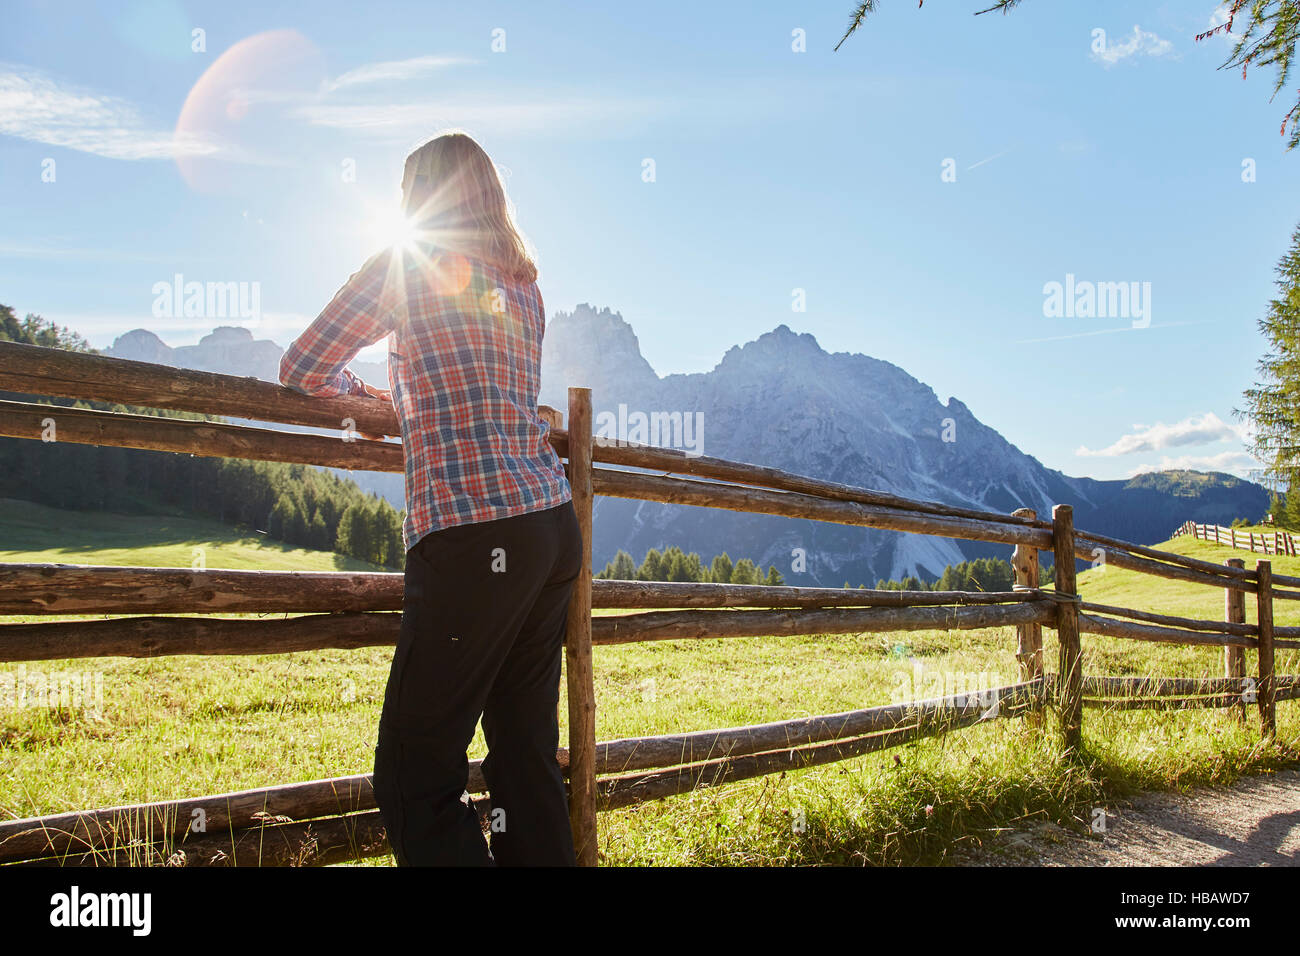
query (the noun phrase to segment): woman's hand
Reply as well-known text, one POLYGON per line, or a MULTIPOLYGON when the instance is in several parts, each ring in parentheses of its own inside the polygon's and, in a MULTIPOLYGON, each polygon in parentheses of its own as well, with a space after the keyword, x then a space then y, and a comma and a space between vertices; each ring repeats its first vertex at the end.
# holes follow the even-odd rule
POLYGON ((391 405, 392 403, 391 391, 363 383, 364 389, 367 395, 385 402, 391 405))
MULTIPOLYGON (((389 390, 376 387, 366 383, 361 383, 364 391, 367 396, 378 400, 392 406, 392 396, 389 390)), ((356 434, 361 438, 374 441, 383 441, 387 436, 357 431, 356 434)))

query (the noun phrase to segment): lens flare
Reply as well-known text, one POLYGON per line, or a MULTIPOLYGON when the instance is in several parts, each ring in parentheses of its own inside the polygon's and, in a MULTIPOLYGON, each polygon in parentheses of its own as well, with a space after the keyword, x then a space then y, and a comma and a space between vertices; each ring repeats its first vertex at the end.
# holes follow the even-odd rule
POLYGON ((214 152, 198 155, 182 155, 177 158, 178 169, 189 187, 204 192, 236 191, 249 169, 291 163, 303 150, 300 126, 285 121, 286 111, 318 94, 325 77, 323 56, 315 45, 295 30, 283 29, 254 34, 237 42, 219 56, 193 85, 180 111, 175 132, 177 140, 213 144, 214 152))

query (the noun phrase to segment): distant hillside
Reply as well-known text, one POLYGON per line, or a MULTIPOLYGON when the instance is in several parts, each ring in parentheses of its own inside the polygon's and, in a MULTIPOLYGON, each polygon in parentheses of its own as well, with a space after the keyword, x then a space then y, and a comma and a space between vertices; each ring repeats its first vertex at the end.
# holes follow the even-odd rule
MULTIPOLYGON (((379 496, 368 494, 335 471, 296 464, 216 458, 126 448, 20 438, 0 438, 0 495, 66 509, 212 518, 258 531, 284 543, 343 554, 365 561, 400 569, 404 560, 400 513, 379 496)), ((31 315, 19 323, 10 308, 0 305, 0 337, 29 344, 94 352, 78 336, 31 315)), ((53 407, 71 406, 191 419, 205 418, 197 414, 1 393, 2 397, 46 402, 53 407)))

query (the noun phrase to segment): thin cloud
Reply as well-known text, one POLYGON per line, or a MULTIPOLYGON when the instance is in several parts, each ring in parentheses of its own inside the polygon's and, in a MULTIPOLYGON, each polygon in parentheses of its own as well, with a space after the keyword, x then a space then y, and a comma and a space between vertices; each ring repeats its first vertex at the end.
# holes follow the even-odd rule
MULTIPOLYGON (((463 89, 442 88, 421 94, 406 86, 399 96, 379 83, 380 78, 400 78, 426 68, 419 60, 377 64, 344 74, 310 97, 300 97, 286 115, 309 125, 382 141, 408 143, 439 127, 464 127, 477 133, 488 131, 510 134, 543 134, 580 128, 604 133, 643 132, 647 122, 656 117, 680 117, 688 112, 698 119, 721 123, 745 122, 787 112, 800 102, 794 91, 774 92, 763 86, 745 82, 709 91, 663 90, 657 95, 607 89, 593 93, 585 89, 535 89, 521 97, 514 89, 493 94, 481 82, 463 89), (362 74, 358 82, 341 82, 353 74, 362 74)), ((896 86, 874 81, 853 83, 853 89, 865 95, 884 97, 896 86)))
POLYGON ((1136 56, 1165 56, 1174 50, 1172 42, 1163 39, 1153 32, 1143 30, 1135 24, 1132 35, 1122 42, 1114 43, 1108 39, 1100 52, 1093 51, 1092 58, 1107 67, 1112 66, 1121 61, 1136 56))
POLYGON ((1007 149, 977 162, 967 167, 967 171, 972 170, 1008 154, 1012 149, 1007 149))
POLYGON ((407 81, 434 72, 456 66, 478 62, 472 59, 448 56, 424 56, 396 61, 388 61, 365 65, 344 73, 325 85, 326 92, 333 92, 344 88, 364 85, 407 81))
POLYGON ((211 155, 222 151, 219 145, 190 136, 177 136, 170 130, 152 127, 132 104, 124 99, 62 84, 40 72, 19 66, 4 64, 0 66, 0 134, 49 145, 63 147, 119 160, 156 160, 187 156, 211 155))
MULTIPOLYGON (((1114 457, 1184 446, 1209 444, 1213 442, 1242 439, 1241 430, 1223 421, 1211 411, 1199 416, 1191 416, 1173 424, 1134 425, 1135 432, 1124 435, 1111 445, 1103 449, 1093 450, 1082 446, 1076 450, 1075 454, 1082 457, 1114 457)), ((1238 452, 1225 452, 1217 457, 1238 452)))
POLYGON ((1012 344, 1028 344, 1059 341, 1112 333, 1138 331, 1144 331, 1185 326, 1207 324, 1204 320, 1193 322, 1179 322, 1145 326, 1126 326, 1053 336, 1029 339, 1013 340, 1012 344))
POLYGON ((408 139, 426 133, 431 128, 447 126, 500 129, 515 132, 543 132, 566 126, 589 124, 593 122, 626 120, 658 111, 662 106, 657 100, 574 96, 528 101, 447 100, 374 104, 311 104, 299 108, 294 115, 312 125, 361 134, 366 134, 408 139))
MULTIPOLYGON (((70 246, 60 246, 0 243, 0 256, 12 258, 89 260, 148 262, 175 262, 176 254, 132 252, 106 247, 82 248, 70 246)), ((188 256, 186 261, 204 261, 207 257, 188 256)))

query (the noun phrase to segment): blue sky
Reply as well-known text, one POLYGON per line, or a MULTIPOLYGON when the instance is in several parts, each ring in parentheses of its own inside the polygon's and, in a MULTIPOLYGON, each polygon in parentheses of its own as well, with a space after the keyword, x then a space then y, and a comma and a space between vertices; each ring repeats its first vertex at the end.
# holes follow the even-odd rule
POLYGON ((8 2, 0 45, 0 302, 70 325, 101 347, 132 327, 151 327, 172 345, 192 343, 216 324, 241 324, 286 345, 382 239, 377 224, 396 203, 405 153, 444 126, 473 132, 503 170, 523 230, 537 250, 548 311, 587 302, 623 313, 659 374, 709 370, 727 349, 784 323, 833 351, 863 352, 898 364, 1050 466, 1075 475, 1122 478, 1145 466, 1185 466, 1242 472, 1248 465, 1234 410, 1264 346, 1256 328, 1300 208, 1299 159, 1277 134, 1289 95, 1269 103, 1273 75, 1218 70, 1232 47, 1222 36, 1194 43, 1216 14, 1214 1, 1065 3, 1028 0, 1014 14, 973 16, 980 0, 890 1, 835 53, 852 2, 792 3, 190 3, 138 0, 99 4, 8 2), (254 321, 154 316, 155 287, 181 273, 187 281, 257 283, 260 309, 254 321), (1068 279, 1149 287, 1143 314, 1047 315, 1044 287, 1068 279))

